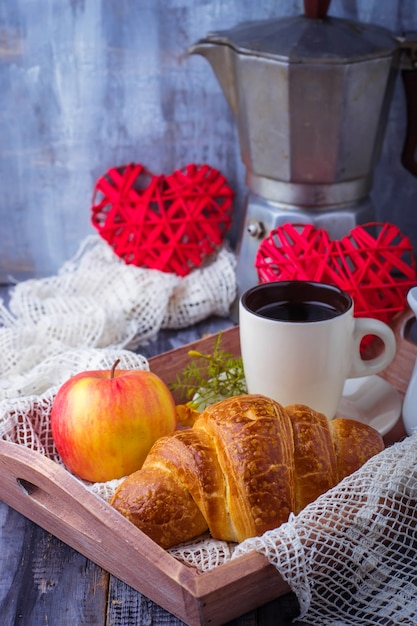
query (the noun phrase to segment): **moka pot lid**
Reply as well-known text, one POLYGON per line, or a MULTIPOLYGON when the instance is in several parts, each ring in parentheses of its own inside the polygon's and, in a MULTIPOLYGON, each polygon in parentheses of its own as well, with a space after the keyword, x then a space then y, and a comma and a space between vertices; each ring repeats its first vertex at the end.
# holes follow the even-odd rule
POLYGON ((250 55, 288 63, 333 64, 351 64, 393 55, 398 48, 398 42, 390 31, 382 27, 329 16, 322 19, 313 19, 304 15, 241 23, 231 29, 209 33, 205 39, 207 43, 230 46, 238 55, 250 55))

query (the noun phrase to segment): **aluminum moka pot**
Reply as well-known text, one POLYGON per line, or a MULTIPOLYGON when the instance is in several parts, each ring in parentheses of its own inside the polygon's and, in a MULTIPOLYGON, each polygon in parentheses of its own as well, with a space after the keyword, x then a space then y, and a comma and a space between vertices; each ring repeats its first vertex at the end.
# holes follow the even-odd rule
MULTIPOLYGON (((306 0, 304 15, 239 24, 230 30, 211 33, 190 47, 189 53, 202 55, 211 65, 236 120, 242 160, 246 168, 246 183, 249 190, 238 248, 238 288, 240 293, 257 282, 254 260, 261 238, 282 223, 312 223, 327 230, 331 238, 338 238, 348 233, 354 225, 374 220, 374 210, 369 195, 372 186, 373 172, 381 151, 395 79, 404 42, 382 27, 326 16, 330 1, 306 0)), ((415 168, 414 149, 408 141, 409 169, 415 168)))

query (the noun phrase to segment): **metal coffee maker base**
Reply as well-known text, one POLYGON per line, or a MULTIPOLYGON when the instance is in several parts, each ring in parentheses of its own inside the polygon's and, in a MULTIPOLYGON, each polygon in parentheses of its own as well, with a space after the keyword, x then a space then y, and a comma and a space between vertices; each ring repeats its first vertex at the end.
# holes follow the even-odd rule
POLYGON ((349 233, 356 225, 374 221, 374 208, 369 196, 359 202, 337 205, 333 208, 303 210, 302 208, 271 201, 250 193, 247 201, 246 214, 237 251, 237 274, 238 298, 247 289, 258 283, 258 277, 255 265, 255 257, 263 238, 269 235, 270 231, 285 223, 300 224, 312 224, 319 228, 325 229, 331 239, 339 239, 349 233))

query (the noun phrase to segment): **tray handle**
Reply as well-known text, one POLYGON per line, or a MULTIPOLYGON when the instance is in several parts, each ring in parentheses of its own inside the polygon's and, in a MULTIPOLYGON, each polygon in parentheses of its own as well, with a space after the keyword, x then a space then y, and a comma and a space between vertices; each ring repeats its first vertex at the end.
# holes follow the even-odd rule
POLYGON ((56 488, 54 494, 28 480, 20 477, 16 476, 15 480, 17 485, 21 490, 26 498, 30 499, 30 507, 41 507, 47 511, 49 517, 53 517, 56 521, 63 525, 68 526, 73 532, 80 533, 85 537, 94 542, 101 543, 103 538, 94 530, 94 524, 87 523, 87 519, 91 522, 90 514, 86 515, 84 507, 81 512, 72 506, 69 509, 67 499, 57 495, 56 488))
POLYGON ((184 619, 185 613, 184 602, 192 596, 191 592, 195 587, 195 573, 161 548, 101 498, 88 490, 85 485, 63 467, 39 453, 18 444, 0 440, 0 499, 25 516, 158 604, 172 612, 172 599, 178 608, 178 614, 184 619))

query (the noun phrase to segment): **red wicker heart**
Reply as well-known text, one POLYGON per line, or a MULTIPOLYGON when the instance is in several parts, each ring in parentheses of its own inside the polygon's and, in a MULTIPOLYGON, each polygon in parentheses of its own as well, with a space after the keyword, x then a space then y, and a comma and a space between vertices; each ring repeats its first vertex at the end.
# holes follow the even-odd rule
POLYGON ((168 175, 153 175, 140 164, 130 164, 126 166, 111 169, 96 182, 92 205, 92 223, 103 239, 109 243, 116 254, 128 264, 171 272, 185 277, 193 268, 200 266, 206 257, 214 252, 221 243, 231 224, 231 212, 234 193, 220 172, 206 165, 189 165, 168 175))
POLYGON ((261 243, 255 259, 255 266, 258 272, 259 282, 267 282, 279 280, 312 280, 335 284, 349 293, 355 302, 355 315, 359 317, 374 317, 388 323, 395 314, 406 308, 406 295, 409 289, 416 284, 416 264, 411 243, 395 225, 387 223, 369 223, 355 228, 339 241, 331 240, 325 230, 316 228, 312 225, 285 224, 273 230, 261 243))

